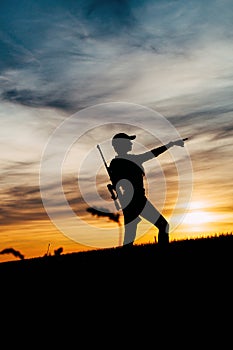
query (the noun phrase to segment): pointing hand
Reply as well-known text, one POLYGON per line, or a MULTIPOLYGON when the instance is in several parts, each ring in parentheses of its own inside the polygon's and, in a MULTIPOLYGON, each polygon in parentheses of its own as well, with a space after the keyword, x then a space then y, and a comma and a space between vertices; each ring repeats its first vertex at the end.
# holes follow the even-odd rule
POLYGON ((184 141, 188 140, 188 138, 183 138, 185 139, 181 139, 174 141, 173 141, 170 143, 173 147, 175 144, 177 146, 184 147, 184 141))

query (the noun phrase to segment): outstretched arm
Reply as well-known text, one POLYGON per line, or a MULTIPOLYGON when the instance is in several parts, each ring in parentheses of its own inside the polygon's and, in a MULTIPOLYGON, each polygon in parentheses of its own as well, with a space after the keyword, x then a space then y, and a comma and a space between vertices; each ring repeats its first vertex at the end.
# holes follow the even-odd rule
POLYGON ((177 146, 184 147, 184 141, 185 141, 189 138, 184 138, 186 139, 181 139, 174 141, 172 141, 167 144, 151 150, 140 155, 142 160, 142 162, 144 162, 158 156, 166 151, 170 148, 174 146, 177 146))
POLYGON ((151 150, 151 151, 155 157, 156 157, 162 153, 163 153, 169 149, 170 148, 174 146, 177 146, 184 147, 184 140, 187 140, 185 139, 179 139, 181 140, 172 141, 165 145, 151 150))

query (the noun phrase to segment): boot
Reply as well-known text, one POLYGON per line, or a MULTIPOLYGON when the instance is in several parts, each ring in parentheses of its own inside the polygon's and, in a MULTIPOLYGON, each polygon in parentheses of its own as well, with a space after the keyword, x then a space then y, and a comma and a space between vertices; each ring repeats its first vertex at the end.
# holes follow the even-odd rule
POLYGON ((165 247, 169 245, 169 234, 164 232, 162 232, 158 234, 158 244, 163 247, 165 247))

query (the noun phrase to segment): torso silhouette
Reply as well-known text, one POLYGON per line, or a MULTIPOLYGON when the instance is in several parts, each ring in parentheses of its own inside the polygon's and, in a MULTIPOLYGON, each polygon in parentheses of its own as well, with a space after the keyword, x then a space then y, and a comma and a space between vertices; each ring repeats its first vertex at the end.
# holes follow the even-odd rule
POLYGON ((145 205, 146 201, 144 185, 143 177, 145 176, 144 169, 139 155, 126 154, 124 157, 117 156, 112 160, 110 164, 111 178, 116 190, 125 218, 125 223, 131 222, 134 219, 139 216, 145 205))
MULTIPOLYGON (((143 165, 143 163, 158 156, 160 154, 166 151, 166 146, 162 146, 140 154, 125 154, 122 156, 117 155, 116 157, 111 160, 110 165, 110 170, 113 183, 116 187, 118 181, 125 179, 129 181, 138 195, 144 195, 145 191, 143 182, 143 178, 145 175, 143 165)), ((127 188, 124 189, 127 190, 127 188)))
POLYGON ((111 175, 113 184, 116 188, 121 187, 122 194, 125 196, 131 194, 133 190, 137 196, 141 196, 145 194, 143 178, 145 176, 144 169, 142 165, 142 157, 139 155, 127 154, 123 157, 117 156, 111 161, 110 166, 111 175))
POLYGON ((155 149, 150 150, 140 154, 134 154, 126 153, 122 155, 117 155, 111 160, 109 168, 111 175, 111 179, 114 186, 118 195, 124 215, 127 216, 127 221, 131 220, 140 214, 144 207, 146 203, 147 199, 145 195, 144 180, 145 173, 144 170, 143 163, 158 156, 166 150, 166 146, 162 146, 155 149))

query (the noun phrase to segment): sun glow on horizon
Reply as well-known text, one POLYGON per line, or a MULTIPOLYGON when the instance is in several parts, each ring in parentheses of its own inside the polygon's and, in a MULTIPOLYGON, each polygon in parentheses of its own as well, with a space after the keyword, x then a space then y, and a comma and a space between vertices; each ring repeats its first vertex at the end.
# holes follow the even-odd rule
POLYGON ((205 231, 208 226, 212 226, 213 222, 217 222, 219 219, 219 215, 211 211, 211 205, 202 201, 195 201, 190 204, 189 210, 185 215, 182 224, 186 226, 189 226, 189 230, 194 231, 205 231))
POLYGON ((186 214, 183 221, 184 224, 197 225, 205 224, 206 223, 211 222, 214 216, 212 213, 207 212, 199 210, 198 210, 186 214))

